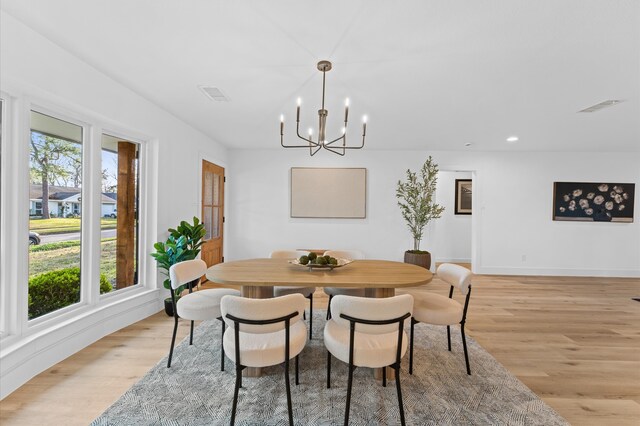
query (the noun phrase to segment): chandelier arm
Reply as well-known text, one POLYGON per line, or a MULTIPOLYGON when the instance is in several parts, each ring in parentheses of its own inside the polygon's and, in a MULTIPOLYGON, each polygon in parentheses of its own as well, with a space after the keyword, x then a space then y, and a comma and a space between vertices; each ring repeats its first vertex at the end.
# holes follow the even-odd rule
POLYGON ((299 130, 299 122, 298 120, 296 127, 296 131, 297 137, 303 140, 307 141, 307 142, 315 147, 320 145, 319 141, 317 142, 315 142, 309 138, 306 138, 300 135, 299 130))
MULTIPOLYGON (((281 136, 281 146, 285 148, 307 148, 311 145, 285 145, 283 140, 283 136, 281 136)), ((319 146, 319 144, 312 141, 310 141, 304 138, 300 138, 308 142, 314 147, 319 146)))
POLYGON ((341 141, 339 140, 344 140, 346 139, 346 135, 344 133, 343 135, 331 141, 324 144, 325 146, 334 144, 335 143, 341 141))
POLYGON ((324 148, 329 151, 335 154, 342 156, 344 156, 346 152, 345 152, 343 147, 337 148, 344 150, 341 152, 336 150, 336 148, 328 147, 325 144, 324 148))
POLYGON ((314 156, 322 147, 322 145, 318 144, 317 143, 317 147, 313 152, 311 146, 310 148, 310 156, 314 156))
POLYGON ((299 133, 299 124, 298 122, 297 129, 297 135, 300 139, 304 140, 310 144, 306 145, 285 145, 284 142, 284 137, 282 131, 281 134, 281 146, 285 148, 308 148, 311 146, 315 147, 319 146, 319 143, 313 142, 312 140, 302 137, 299 133))
POLYGON ((364 147, 365 137, 363 134, 362 142, 360 146, 346 146, 340 148, 349 149, 362 149, 364 147))
POLYGON ((366 131, 363 130, 362 141, 361 145, 359 146, 344 146, 341 148, 348 149, 361 149, 363 148, 365 143, 366 131))

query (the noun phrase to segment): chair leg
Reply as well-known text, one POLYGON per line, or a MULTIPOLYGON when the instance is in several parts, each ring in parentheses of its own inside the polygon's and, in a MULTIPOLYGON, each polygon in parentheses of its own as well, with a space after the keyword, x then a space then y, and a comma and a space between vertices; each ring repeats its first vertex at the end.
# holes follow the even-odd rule
POLYGON ((221 340, 220 344, 221 356, 221 371, 224 371, 225 367, 225 355, 223 342, 226 325, 223 319, 222 318, 218 318, 221 322, 221 340))
POLYGON ((327 309, 327 313, 326 320, 329 321, 327 320, 331 319, 331 301, 333 296, 331 295, 329 295, 329 300, 327 309))
MULTIPOLYGON (((240 365, 238 363, 236 366, 236 380, 232 407, 232 411, 230 425, 234 425, 235 423, 235 419, 237 404, 238 395, 239 389, 241 386, 242 369, 238 366, 240 365)), ((237 364, 237 359, 236 362, 237 364)))
POLYGON ((312 331, 313 311, 313 294, 312 292, 309 296, 310 304, 310 309, 309 328, 310 332, 309 333, 309 337, 311 341, 312 337, 312 331))
POLYGON ((409 370, 409 374, 412 375, 413 373, 413 356, 414 334, 414 326, 417 321, 415 321, 412 316, 410 323, 410 343, 409 370))
POLYGON ((349 418, 350 404, 352 388, 353 376, 353 371, 354 369, 352 364, 349 364, 349 370, 348 383, 347 396, 345 414, 345 418, 344 425, 347 426, 348 424, 349 418))
POLYGON ((464 330, 464 324, 461 324, 461 333, 463 346, 467 373, 469 375, 471 375, 470 366, 468 355, 468 351, 467 348, 465 335, 464 330))
POLYGON ((386 366, 382 368, 383 378, 383 387, 386 387, 387 383, 387 376, 386 371, 387 373, 387 368, 386 366))
POLYGON ((331 354, 327 349, 327 387, 328 389, 332 386, 330 384, 331 368, 331 354))
POLYGON ((448 346, 448 350, 451 351, 451 342, 450 331, 450 327, 451 326, 447 325, 447 330, 448 346))
POLYGON ((287 401, 289 421, 290 426, 293 426, 292 404, 291 397, 290 387, 289 368, 289 361, 288 356, 286 360, 285 358, 285 382, 286 387, 287 401))
POLYGON ((403 404, 401 389, 400 380, 400 370, 399 366, 395 368, 396 376, 395 381, 396 379, 396 383, 398 399, 399 408, 401 421, 401 425, 404 426, 405 424, 405 418, 403 404))
POLYGON ((299 356, 298 354, 295 358, 295 382, 296 386, 299 385, 299 356))
POLYGON ((171 343, 169 356, 168 359, 167 368, 170 368, 172 359, 172 356, 174 348, 177 331, 178 323, 178 317, 174 315, 174 326, 171 343))
POLYGON ((190 343, 188 344, 192 345, 193 343, 193 336, 194 326, 194 322, 192 319, 190 326, 190 343))

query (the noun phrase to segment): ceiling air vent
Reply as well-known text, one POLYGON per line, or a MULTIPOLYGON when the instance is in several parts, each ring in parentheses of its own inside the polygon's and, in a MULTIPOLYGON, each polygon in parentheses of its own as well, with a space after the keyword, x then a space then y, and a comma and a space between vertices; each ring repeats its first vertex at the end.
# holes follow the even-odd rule
POLYGON ((209 86, 198 86, 201 91, 209 98, 212 100, 220 102, 229 102, 230 99, 218 88, 209 86))
POLYGON ((622 100, 608 100, 604 101, 584 109, 577 112, 588 113, 596 112, 604 108, 612 106, 618 104, 622 102, 622 100))

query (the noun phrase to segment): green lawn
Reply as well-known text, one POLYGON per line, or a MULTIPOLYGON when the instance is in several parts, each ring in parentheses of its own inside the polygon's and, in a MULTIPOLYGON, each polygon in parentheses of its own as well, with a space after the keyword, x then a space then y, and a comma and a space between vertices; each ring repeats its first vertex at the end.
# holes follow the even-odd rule
MULTIPOLYGON (((30 219, 29 229, 42 235, 63 233, 78 232, 80 231, 80 218, 53 218, 49 219, 30 219)), ((116 229, 117 219, 111 218, 101 218, 101 229, 116 229)))
MULTIPOLYGON (((31 246, 29 256, 29 277, 55 270, 80 266, 80 241, 66 241, 59 243, 44 244, 40 246, 31 246)), ((100 270, 106 277, 109 282, 115 287, 116 269, 116 238, 102 239, 101 246, 100 270)))

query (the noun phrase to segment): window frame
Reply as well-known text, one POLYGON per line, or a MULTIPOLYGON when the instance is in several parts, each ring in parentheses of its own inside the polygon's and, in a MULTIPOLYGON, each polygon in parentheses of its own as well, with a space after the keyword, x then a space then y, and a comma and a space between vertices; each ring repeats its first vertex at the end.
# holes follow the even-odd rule
MULTIPOLYGON (((101 129, 100 138, 104 134, 130 142, 138 144, 138 198, 137 202, 138 214, 137 246, 138 262, 137 269, 138 275, 137 280, 137 284, 103 294, 99 294, 99 299, 107 301, 118 295, 125 294, 136 291, 149 285, 146 272, 150 259, 146 256, 142 256, 143 253, 148 253, 152 250, 148 247, 146 228, 143 223, 143 218, 147 218, 147 203, 142 200, 146 200, 147 188, 145 184, 147 179, 142 176, 146 176, 147 166, 147 155, 148 143, 133 136, 115 129, 105 127, 101 129)), ((99 149, 101 155, 102 145, 100 139, 99 149)), ((99 211, 99 220, 102 216, 100 206, 99 211)), ((102 161, 100 156, 100 170, 102 170, 102 161)), ((100 270, 100 263, 98 258, 98 274, 100 270)), ((97 253, 100 255, 100 248, 97 253)), ((101 190, 101 180, 100 182, 100 192, 101 190)))
POLYGON ((149 250, 148 236, 154 236, 155 218, 150 218, 146 215, 153 210, 147 207, 148 201, 155 202, 156 198, 148 194, 149 188, 157 189, 157 185, 151 185, 153 169, 148 166, 146 157, 155 155, 155 140, 128 128, 107 121, 102 117, 67 108, 59 104, 33 98, 27 95, 13 97, 2 91, 3 107, 5 111, 2 133, 2 200, 1 227, 2 261, 0 293, 0 309, 1 339, 3 346, 9 346, 31 335, 55 329, 114 304, 159 289, 146 254, 149 250), (28 290, 29 264, 28 238, 21 239, 16 236, 28 235, 30 206, 29 193, 29 170, 31 126, 31 111, 82 126, 82 159, 83 163, 81 208, 83 220, 81 226, 81 298, 79 302, 33 319, 28 319, 28 290), (101 179, 101 136, 103 132, 139 144, 139 179, 138 246, 140 265, 137 285, 102 295, 99 294, 100 259, 101 179), (14 176, 16 181, 10 191, 5 176, 14 176), (18 143, 9 144, 10 138, 18 143))
POLYGON ((10 281, 8 263, 6 258, 7 248, 7 232, 9 231, 6 211, 7 209, 7 191, 9 187, 7 180, 7 167, 10 163, 9 159, 11 154, 9 147, 8 139, 11 134, 13 114, 10 113, 13 105, 12 97, 7 93, 0 91, 0 98, 2 101, 0 108, 1 121, 0 134, 0 340, 4 340, 13 334, 15 327, 12 323, 13 304, 11 302, 11 290, 9 286, 10 281))

